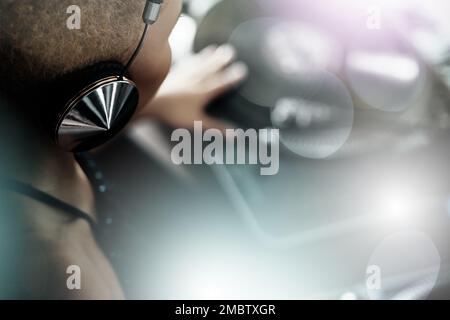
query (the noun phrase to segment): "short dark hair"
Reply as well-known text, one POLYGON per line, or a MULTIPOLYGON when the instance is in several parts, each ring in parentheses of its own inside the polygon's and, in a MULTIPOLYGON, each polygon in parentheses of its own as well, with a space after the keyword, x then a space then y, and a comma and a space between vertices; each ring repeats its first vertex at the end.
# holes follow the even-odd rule
POLYGON ((104 60, 120 60, 128 53, 138 39, 143 27, 141 15, 146 1, 140 0, 80 0, 74 1, 81 10, 81 28, 77 30, 70 30, 67 26, 67 21, 70 17, 66 10, 75 3, 71 0, 0 0, 0 90, 10 95, 18 94, 28 86, 32 86, 41 81, 48 81, 70 71, 104 60))

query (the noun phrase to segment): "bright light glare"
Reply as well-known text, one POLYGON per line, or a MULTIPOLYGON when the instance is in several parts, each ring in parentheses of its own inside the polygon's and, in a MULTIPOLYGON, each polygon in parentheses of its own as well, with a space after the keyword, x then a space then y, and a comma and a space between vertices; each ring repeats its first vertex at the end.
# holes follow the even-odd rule
POLYGON ((232 256, 227 259, 206 259, 199 257, 195 259, 190 259, 186 270, 179 280, 188 290, 188 295, 191 297, 201 298, 218 299, 225 297, 231 297, 235 291, 239 289, 238 285, 251 279, 251 275, 243 267, 233 263, 232 256))
POLYGON ((281 23, 272 27, 266 35, 265 44, 265 52, 271 62, 277 64, 275 69, 279 69, 286 74, 298 74, 308 72, 314 72, 326 70, 332 68, 339 60, 340 53, 335 42, 326 34, 312 27, 298 23, 281 23))
POLYGON ((385 212, 386 218, 394 222, 405 222, 408 220, 411 208, 409 203, 413 200, 401 192, 396 193, 386 194, 384 200, 385 212))
POLYGON ((371 6, 375 6, 379 7, 384 11, 390 11, 407 8, 413 6, 415 1, 409 0, 344 0, 340 2, 341 6, 346 8, 351 7, 361 8, 362 7, 366 8, 371 6))
POLYGON ((418 191, 414 189, 414 185, 410 185, 406 183, 391 182, 383 186, 377 191, 376 200, 376 209, 381 215, 384 222, 386 222, 398 225, 408 224, 414 222, 417 217, 418 212, 424 207, 421 199, 421 195, 418 191))
MULTIPOLYGON (((216 243, 212 246, 204 246, 199 250, 190 250, 177 257, 177 264, 165 271, 170 281, 166 286, 170 292, 170 298, 197 299, 252 299, 285 298, 293 295, 300 296, 303 288, 309 284, 305 281, 301 287, 290 281, 297 270, 290 270, 283 273, 277 271, 280 267, 277 261, 271 261, 270 256, 263 257, 246 249, 241 251, 236 248, 232 251, 225 246, 216 243)), ((201 248, 201 243, 196 246, 201 248)))
POLYGON ((347 292, 343 294, 340 298, 340 300, 356 300, 358 299, 355 293, 351 292, 347 292))
POLYGON ((427 74, 422 65, 412 56, 398 52, 389 51, 383 52, 372 52, 365 50, 358 50, 349 54, 346 59, 346 72, 350 85, 358 96, 367 104, 376 109, 389 112, 402 112, 414 106, 418 97, 426 90, 426 86, 427 74))
POLYGON ((410 57, 404 55, 393 53, 380 53, 358 52, 352 52, 347 59, 347 64, 350 69, 361 72, 381 77, 408 83, 415 81, 418 77, 420 73, 420 69, 418 63, 410 57))

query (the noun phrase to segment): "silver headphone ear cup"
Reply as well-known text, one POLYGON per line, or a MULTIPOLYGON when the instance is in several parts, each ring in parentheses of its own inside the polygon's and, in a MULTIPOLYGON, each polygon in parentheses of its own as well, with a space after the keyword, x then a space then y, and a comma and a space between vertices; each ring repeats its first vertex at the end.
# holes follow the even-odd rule
POLYGON ((85 89, 68 103, 61 114, 59 116, 55 133, 55 139, 58 145, 67 151, 76 152, 88 150, 99 146, 112 138, 123 129, 132 117, 136 109, 139 99, 139 94, 136 85, 131 81, 125 78, 115 77, 108 77, 97 82, 85 89))

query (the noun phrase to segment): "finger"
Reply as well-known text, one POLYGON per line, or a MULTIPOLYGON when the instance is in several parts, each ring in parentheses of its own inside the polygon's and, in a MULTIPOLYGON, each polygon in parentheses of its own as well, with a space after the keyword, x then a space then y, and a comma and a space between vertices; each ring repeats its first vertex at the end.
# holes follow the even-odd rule
POLYGON ((245 64, 241 62, 237 62, 222 72, 218 74, 209 81, 209 99, 211 100, 225 93, 233 88, 243 81, 248 75, 248 68, 245 64))
POLYGON ((192 55, 192 59, 191 63, 197 65, 202 65, 206 59, 210 59, 210 58, 216 51, 218 47, 218 46, 214 44, 206 47, 197 53, 195 53, 192 55))
POLYGON ((198 68, 194 68, 193 66, 200 66, 215 53, 218 47, 218 46, 214 44, 206 47, 197 53, 193 53, 187 57, 175 64, 171 71, 176 70, 176 73, 183 74, 198 73, 198 68))
POLYGON ((219 47, 212 53, 208 56, 203 56, 199 64, 199 69, 202 73, 207 74, 213 74, 217 72, 222 70, 233 62, 236 57, 236 51, 233 46, 227 44, 219 47))
POLYGON ((197 57, 202 58, 208 57, 212 55, 217 50, 218 46, 214 44, 206 47, 196 54, 197 57))

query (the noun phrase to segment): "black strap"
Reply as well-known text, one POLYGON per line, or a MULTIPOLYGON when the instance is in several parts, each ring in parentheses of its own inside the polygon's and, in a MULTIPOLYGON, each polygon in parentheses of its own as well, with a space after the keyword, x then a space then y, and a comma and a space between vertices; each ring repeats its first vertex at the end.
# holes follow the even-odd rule
POLYGON ((37 189, 30 185, 12 179, 6 178, 0 178, 0 188, 6 189, 26 196, 57 209, 61 210, 77 218, 86 220, 94 231, 97 229, 97 224, 91 216, 79 209, 52 196, 44 192, 37 189))

